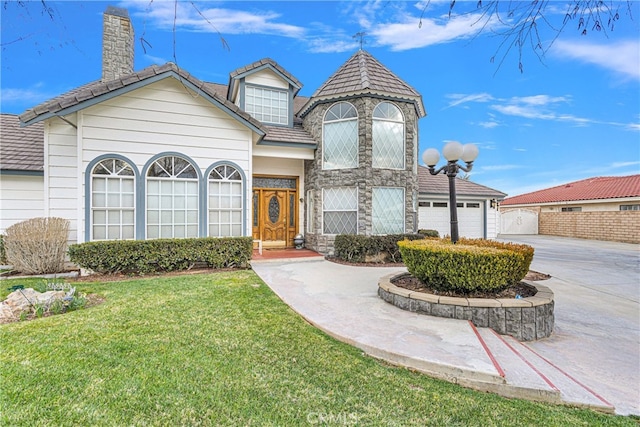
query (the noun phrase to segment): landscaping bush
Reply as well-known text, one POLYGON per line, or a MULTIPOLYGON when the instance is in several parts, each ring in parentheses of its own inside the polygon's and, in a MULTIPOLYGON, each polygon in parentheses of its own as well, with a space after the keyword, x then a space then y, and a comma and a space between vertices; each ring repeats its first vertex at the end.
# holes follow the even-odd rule
POLYGON ((4 235, 2 234, 0 234, 0 264, 4 265, 7 263, 6 259, 6 255, 4 243, 4 235))
POLYGON ((373 236, 343 234, 336 236, 334 244, 335 257, 340 260, 356 263, 362 263, 367 260, 367 256, 374 257, 380 254, 384 254, 385 259, 378 262, 390 261, 388 262, 402 262, 402 257, 398 247, 398 242, 404 240, 411 240, 424 239, 424 235, 420 234, 400 234, 373 236))
POLYGON ((520 268, 513 271, 513 277, 510 283, 516 283, 522 280, 528 272, 534 256, 534 247, 524 244, 519 244, 507 242, 501 242, 493 240, 479 239, 459 238, 458 244, 472 245, 476 246, 489 247, 500 249, 510 250, 518 252, 522 254, 524 258, 520 268))
POLYGON ((197 263, 202 263, 211 268, 246 267, 252 255, 253 243, 252 237, 206 238, 107 241, 92 242, 70 245, 69 250, 70 260, 81 267, 100 273, 107 274, 121 273, 132 274, 142 274, 156 272, 165 272, 183 270, 193 267, 197 263))
POLYGON ((506 247, 497 247, 496 242, 486 243, 466 240, 467 244, 459 242, 455 245, 443 239, 427 239, 419 241, 403 241, 398 243, 405 264, 409 272, 429 286, 439 291, 453 291, 464 294, 479 291, 498 292, 522 280, 526 274, 531 260, 525 256, 525 248, 506 247))
POLYGON ((6 260, 15 270, 25 274, 42 274, 63 272, 64 268, 65 256, 67 248, 69 221, 65 219, 52 217, 48 218, 34 218, 13 225, 6 229, 4 240, 4 247, 6 260))
POLYGON ((439 233, 437 230, 423 229, 419 229, 418 232, 418 234, 420 234, 428 238, 440 238, 439 233))

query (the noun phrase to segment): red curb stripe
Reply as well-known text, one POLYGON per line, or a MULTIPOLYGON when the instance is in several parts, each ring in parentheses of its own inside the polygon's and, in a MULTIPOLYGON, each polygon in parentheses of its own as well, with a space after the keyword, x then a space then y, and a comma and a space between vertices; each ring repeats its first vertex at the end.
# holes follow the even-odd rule
POLYGON ((523 343, 519 343, 525 348, 550 365, 590 393, 595 397, 610 407, 614 407, 614 405, 609 402, 597 393, 576 379, 559 367, 554 364, 531 348, 523 343))
POLYGON ((504 378, 505 374, 503 370, 495 357, 488 347, 484 340, 479 333, 473 322, 469 320, 469 323, 471 327, 481 344, 496 369, 501 377, 504 378))
POLYGON ((535 372, 554 390, 559 392, 560 390, 543 374, 519 352, 505 340, 496 332, 492 329, 490 329, 499 339, 519 357, 535 372))

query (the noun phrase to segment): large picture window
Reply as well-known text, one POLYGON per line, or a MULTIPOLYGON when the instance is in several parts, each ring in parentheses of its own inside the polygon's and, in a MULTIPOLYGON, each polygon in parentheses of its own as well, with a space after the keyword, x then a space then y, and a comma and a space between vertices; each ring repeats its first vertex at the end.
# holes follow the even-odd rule
POLYGON ((404 233, 404 224, 405 200, 404 188, 377 187, 372 189, 372 234, 384 235, 385 234, 397 234, 404 233))
POLYGON ((135 174, 131 166, 123 160, 114 158, 108 158, 97 163, 91 171, 91 240, 102 240, 135 239, 135 174))
POLYGON ((357 188, 346 187, 344 188, 331 188, 323 189, 323 234, 357 234, 357 227, 358 195, 357 188))
POLYGON ((231 165, 221 165, 213 168, 210 173, 208 179, 208 184, 209 188, 208 195, 209 208, 208 212, 209 222, 208 226, 209 228, 208 235, 214 237, 243 236, 242 226, 243 210, 243 180, 240 171, 231 165))
POLYGON ((153 163, 148 170, 146 180, 146 212, 147 238, 173 238, 198 237, 198 174, 193 165, 186 159, 176 156, 166 156, 160 158, 153 163))
POLYGON ((398 107, 391 103, 387 102, 382 102, 375 107, 373 114, 372 127, 373 142, 372 143, 372 166, 376 168, 399 169, 404 169, 405 161, 404 120, 401 112, 398 107))
POLYGON ((323 124, 323 169, 333 169, 354 168, 358 166, 358 118, 356 110, 350 103, 341 102, 332 106, 326 113, 323 124))
POLYGON ((289 112, 288 103, 289 95, 287 91, 270 89, 250 86, 246 86, 245 91, 245 111, 261 122, 286 125, 289 124, 289 112))

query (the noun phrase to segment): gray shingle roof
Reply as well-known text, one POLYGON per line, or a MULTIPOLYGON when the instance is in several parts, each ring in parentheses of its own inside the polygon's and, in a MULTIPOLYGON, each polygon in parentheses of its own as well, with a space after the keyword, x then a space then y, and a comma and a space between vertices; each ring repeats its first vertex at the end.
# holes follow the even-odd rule
MULTIPOLYGON (((431 175, 428 168, 423 166, 418 166, 418 185, 420 194, 445 195, 449 194, 448 178, 445 174, 431 175)), ((466 180, 460 178, 456 178, 456 195, 467 196, 490 197, 500 200, 504 198, 506 194, 488 187, 466 180)))
POLYGON ((127 75, 115 80, 104 82, 96 81, 72 90, 64 94, 54 98, 26 111, 19 116, 22 123, 29 124, 33 122, 43 120, 58 113, 64 114, 75 108, 80 109, 85 102, 94 100, 104 95, 108 96, 117 90, 129 87, 134 88, 139 84, 143 85, 147 81, 151 82, 156 80, 150 80, 164 75, 173 73, 203 92, 239 118, 252 126, 260 133, 265 134, 265 129, 261 123, 229 101, 225 97, 221 97, 211 85, 199 80, 183 69, 172 63, 168 63, 161 66, 154 65, 138 72, 127 75))
POLYGON ((366 94, 373 94, 385 97, 399 99, 414 103, 418 114, 421 118, 426 115, 421 96, 418 92, 383 65, 370 54, 363 50, 359 50, 340 67, 321 87, 317 89, 301 112, 302 115, 306 114, 316 103, 330 100, 339 99, 343 97, 366 94))
POLYGON ((20 127, 20 122, 17 115, 9 114, 0 114, 0 170, 5 171, 38 172, 43 172, 44 158, 44 124, 38 123, 29 127, 20 127))
POLYGON ((317 143, 306 130, 305 131, 300 123, 295 123, 293 127, 269 126, 265 126, 267 130, 267 134, 262 141, 263 143, 302 144, 306 146, 313 146, 309 148, 316 148, 317 143))

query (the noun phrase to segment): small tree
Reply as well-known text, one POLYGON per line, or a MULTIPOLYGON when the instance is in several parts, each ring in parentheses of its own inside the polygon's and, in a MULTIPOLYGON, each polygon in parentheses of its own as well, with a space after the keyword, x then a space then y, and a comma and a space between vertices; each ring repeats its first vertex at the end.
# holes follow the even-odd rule
POLYGON ((69 221, 64 218, 34 218, 15 224, 7 229, 5 233, 4 242, 7 262, 12 265, 15 270, 27 274, 42 274, 55 273, 63 271, 66 251, 69 226, 69 221))

